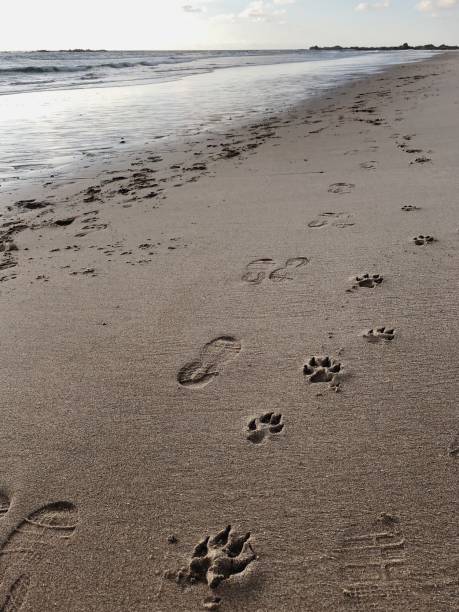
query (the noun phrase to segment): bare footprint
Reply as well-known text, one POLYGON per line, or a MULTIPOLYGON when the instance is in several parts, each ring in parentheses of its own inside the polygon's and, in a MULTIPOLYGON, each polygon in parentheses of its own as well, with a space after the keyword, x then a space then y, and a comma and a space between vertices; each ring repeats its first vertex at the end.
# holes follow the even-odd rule
POLYGON ((280 282, 286 280, 293 280, 295 270, 309 263, 309 259, 305 257, 297 257, 295 258, 291 258, 287 260, 284 267, 277 269, 270 273, 269 279, 275 282, 280 282))
POLYGON ((23 574, 11 586, 0 609, 0 612, 18 612, 22 609, 27 597, 30 585, 30 579, 27 575, 23 574))
POLYGON ((241 350, 241 342, 231 336, 223 336, 214 339, 203 347, 200 352, 200 359, 187 364, 180 369, 177 375, 177 379, 180 385, 187 387, 202 388, 211 382, 214 378, 220 374, 220 368, 226 363, 236 358, 241 350))
POLYGON ((0 610, 13 612, 19 610, 23 603, 27 594, 29 583, 29 578, 24 572, 35 562, 40 562, 41 555, 49 548, 54 546, 60 541, 67 539, 72 536, 78 523, 78 513, 76 507, 71 502, 55 502, 47 505, 32 513, 18 525, 7 538, 0 548, 0 582, 4 579, 7 574, 12 577, 20 575, 9 589, 5 602, 0 610))

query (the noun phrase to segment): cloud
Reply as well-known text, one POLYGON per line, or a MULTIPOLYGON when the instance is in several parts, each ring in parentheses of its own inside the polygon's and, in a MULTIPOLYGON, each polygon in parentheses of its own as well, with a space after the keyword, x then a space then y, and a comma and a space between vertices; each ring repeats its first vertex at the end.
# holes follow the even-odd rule
POLYGON ((375 2, 361 2, 355 7, 355 11, 360 12, 366 12, 376 10, 380 10, 390 8, 391 4, 390 0, 382 0, 375 2))
POLYGON ((279 24, 285 25, 286 21, 282 18, 288 13, 284 6, 295 4, 296 0, 251 0, 245 8, 238 13, 217 14, 210 18, 211 22, 222 23, 232 23, 244 21, 259 22, 275 22, 279 24))
POLYGON ((421 0, 416 6, 417 10, 421 12, 428 13, 434 16, 438 15, 437 14, 437 10, 451 9, 459 5, 459 0, 421 0))
POLYGON ((268 3, 263 0, 252 0, 246 8, 237 15, 242 19, 248 19, 252 21, 269 21, 276 17, 286 14, 286 9, 276 9, 274 5, 280 5, 291 4, 292 0, 273 0, 273 4, 268 3))
POLYGON ((218 14, 212 17, 211 16, 211 21, 217 23, 232 23, 236 22, 237 16, 236 14, 232 13, 228 13, 226 14, 218 14))
POLYGON ((202 13, 205 12, 205 8, 195 6, 188 4, 182 6, 182 10, 187 13, 196 14, 202 13))

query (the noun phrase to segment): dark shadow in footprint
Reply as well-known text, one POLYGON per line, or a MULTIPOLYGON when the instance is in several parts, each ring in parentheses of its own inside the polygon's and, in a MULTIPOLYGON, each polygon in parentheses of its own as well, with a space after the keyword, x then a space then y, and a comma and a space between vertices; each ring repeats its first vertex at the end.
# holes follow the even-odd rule
POLYGON ((211 382, 214 378, 220 374, 220 368, 226 363, 236 358, 241 350, 241 342, 231 336, 223 336, 215 339, 205 345, 200 353, 200 359, 187 364, 180 369, 177 375, 177 379, 180 385, 187 387, 202 388, 211 382))
POLYGON ((422 156, 415 159, 414 162, 410 162, 410 165, 412 165, 416 163, 418 164, 422 164, 427 163, 432 161, 432 159, 425 156, 422 156))
POLYGON ((401 210, 405 212, 411 212, 419 210, 421 208, 414 205, 405 205, 401 207, 401 210))
POLYGON ((275 282, 280 282, 286 280, 293 280, 293 276, 295 272, 295 270, 309 263, 309 259, 305 257, 297 257, 295 258, 291 258, 287 260, 284 267, 277 269, 270 273, 269 279, 275 282))
POLYGON ((33 562, 38 561, 44 550, 72 536, 78 523, 78 512, 75 506, 69 502, 56 502, 47 505, 29 515, 9 536, 0 548, 0 583, 8 571, 9 575, 13 572, 17 575, 22 573, 33 562))
POLYGON ((3 604, 0 608, 0 612, 19 612, 26 600, 28 594, 30 583, 30 579, 27 575, 23 574, 11 586, 7 594, 3 604))
POLYGON ((10 502, 9 498, 4 492, 0 492, 0 518, 7 513, 10 507, 10 502))
POLYGON ((370 275, 367 273, 361 276, 354 277, 351 279, 354 283, 351 289, 347 289, 346 291, 351 292, 359 288, 374 288, 382 283, 384 279, 381 275, 378 274, 370 275))
POLYGON ((361 163, 360 166, 362 169, 373 170, 371 169, 376 169, 378 162, 373 160, 370 161, 361 163))
POLYGON ((303 373, 309 383, 330 383, 335 386, 338 382, 339 373, 341 372, 341 364, 336 360, 327 356, 312 356, 304 367, 303 369, 303 373))
POLYGON ((413 238, 413 243, 414 241, 415 245, 422 246, 432 243, 435 241, 435 237, 428 235, 420 235, 413 238))
POLYGON ((260 444, 264 440, 280 433, 284 428, 284 424, 282 421, 282 414, 276 414, 272 412, 263 414, 261 417, 252 419, 247 426, 247 439, 254 444, 260 444))
POLYGON ((222 581, 229 579, 233 575, 240 574, 256 559, 256 555, 252 548, 250 541, 250 532, 240 535, 233 531, 230 525, 211 539, 209 535, 196 546, 189 564, 189 570, 186 579, 192 582, 204 582, 212 589, 216 589, 222 581))
POLYGON ((308 227, 313 228, 317 228, 325 226, 328 224, 328 220, 325 218, 317 218, 319 219, 315 219, 308 223, 308 227))

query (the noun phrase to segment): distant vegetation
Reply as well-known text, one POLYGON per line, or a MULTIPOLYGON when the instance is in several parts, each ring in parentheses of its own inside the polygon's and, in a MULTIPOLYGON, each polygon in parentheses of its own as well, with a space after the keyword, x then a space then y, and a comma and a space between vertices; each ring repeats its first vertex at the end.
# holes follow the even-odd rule
POLYGON ((431 44, 412 46, 407 43, 405 43, 399 46, 391 46, 371 47, 359 46, 343 47, 339 45, 328 47, 324 47, 314 46, 310 47, 310 50, 315 51, 347 51, 351 50, 362 51, 385 51, 408 50, 458 50, 459 46, 444 45, 444 44, 438 46, 431 44))

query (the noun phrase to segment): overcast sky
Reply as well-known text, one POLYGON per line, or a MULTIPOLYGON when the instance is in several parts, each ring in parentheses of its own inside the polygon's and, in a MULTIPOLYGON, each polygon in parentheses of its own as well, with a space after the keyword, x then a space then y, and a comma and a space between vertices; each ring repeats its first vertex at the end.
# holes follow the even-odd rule
POLYGON ((147 49, 303 48, 316 44, 359 44, 370 45, 410 43, 459 43, 459 0, 371 0, 367 2, 348 0, 13 0, 2 2, 2 28, 0 46, 3 50, 76 48, 147 49))

